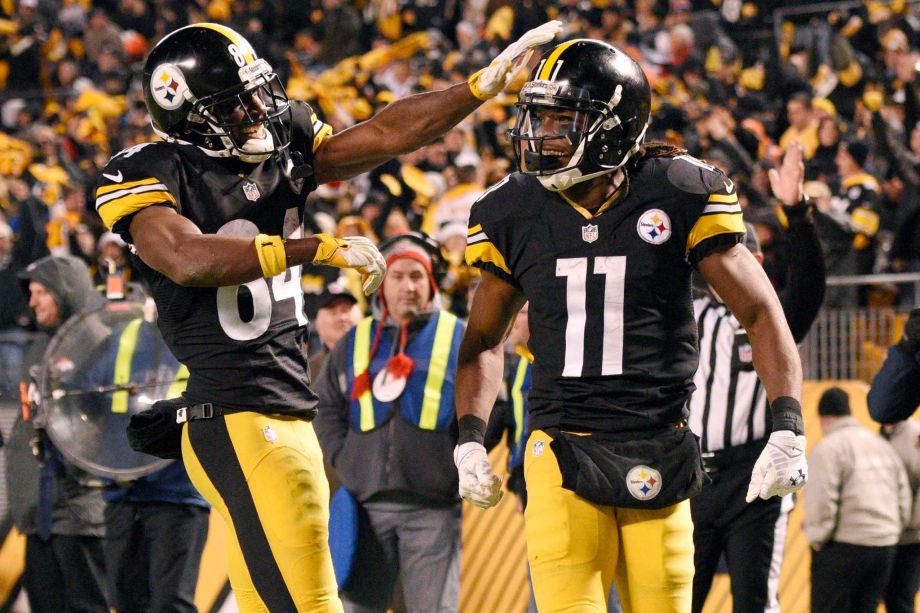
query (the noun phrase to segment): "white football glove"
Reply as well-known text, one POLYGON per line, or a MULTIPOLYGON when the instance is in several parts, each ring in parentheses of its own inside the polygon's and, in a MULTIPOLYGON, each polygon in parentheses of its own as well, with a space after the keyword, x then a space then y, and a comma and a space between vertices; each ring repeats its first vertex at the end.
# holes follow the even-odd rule
POLYGON ((772 433, 766 446, 755 464, 745 501, 749 503, 759 497, 765 500, 774 496, 782 496, 801 489, 806 483, 808 476, 808 468, 805 454, 806 440, 804 435, 795 435, 791 430, 780 430, 772 433))
POLYGON ((383 281, 387 268, 385 260, 371 240, 361 236, 352 236, 339 239, 327 234, 317 234, 313 237, 318 239, 319 243, 313 263, 332 266, 340 268, 355 268, 362 276, 362 288, 366 296, 375 291, 383 281))
POLYGON ((501 52, 488 66, 478 71, 468 80, 472 93, 481 100, 487 100, 497 95, 516 77, 519 71, 527 69, 527 62, 533 49, 550 41, 562 31, 562 22, 555 20, 543 24, 527 32, 501 52), (527 53, 522 61, 515 63, 516 59, 527 53))
POLYGON ((482 444, 475 442, 468 442, 456 447, 454 451, 454 460, 458 470, 459 478, 459 493, 462 498, 477 507, 485 509, 495 506, 504 495, 501 489, 502 477, 493 474, 491 464, 488 458, 486 450, 482 444))

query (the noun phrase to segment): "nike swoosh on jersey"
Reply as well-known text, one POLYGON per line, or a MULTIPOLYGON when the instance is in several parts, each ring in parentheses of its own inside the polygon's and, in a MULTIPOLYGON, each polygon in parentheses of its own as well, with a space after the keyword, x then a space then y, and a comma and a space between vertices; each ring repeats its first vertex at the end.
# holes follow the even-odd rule
POLYGON ((112 174, 102 173, 102 176, 114 182, 119 183, 123 180, 123 176, 121 171, 119 170, 116 174, 112 174))

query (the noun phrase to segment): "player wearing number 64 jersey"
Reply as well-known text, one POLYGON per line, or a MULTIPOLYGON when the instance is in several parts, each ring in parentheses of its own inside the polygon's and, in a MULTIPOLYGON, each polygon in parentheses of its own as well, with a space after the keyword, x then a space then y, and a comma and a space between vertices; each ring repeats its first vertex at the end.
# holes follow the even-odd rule
POLYGON ((369 295, 381 284, 387 266, 375 246, 363 237, 339 239, 320 234, 304 237, 302 227, 312 225, 304 202, 316 184, 350 178, 434 140, 503 88, 533 48, 551 40, 562 26, 552 21, 527 33, 467 82, 394 102, 367 121, 335 135, 304 103, 289 100, 278 76, 241 35, 224 25, 201 23, 182 28, 164 37, 147 57, 143 78, 145 100, 154 130, 165 141, 139 145, 115 155, 102 172, 96 191, 96 208, 106 225, 134 246, 158 307, 160 328, 172 352, 190 371, 182 420, 182 459, 194 484, 228 523, 230 582, 241 611, 342 611, 328 547, 328 486, 323 471, 322 457, 311 422, 318 399, 309 387, 308 369, 303 347, 307 322, 303 313, 299 271, 302 264, 315 263, 359 270, 369 295))
MULTIPOLYGON (((697 335, 691 299, 691 273, 695 267, 717 291, 749 332, 756 367, 772 402, 776 457, 766 452, 751 479, 763 497, 801 487, 800 474, 790 483, 790 468, 804 468, 801 410, 801 365, 774 290, 756 261, 740 243, 745 230, 734 184, 722 172, 664 143, 642 143, 649 120, 650 92, 643 72, 631 58, 612 46, 592 40, 575 40, 558 45, 544 56, 521 91, 516 124, 511 136, 520 169, 487 191, 471 210, 466 258, 483 272, 460 351, 456 393, 461 438, 455 452, 462 497, 480 507, 497 504, 502 491, 482 448, 482 433, 500 384, 502 340, 522 302, 529 301, 530 349, 534 357, 529 403, 531 432, 524 453, 528 557, 539 611, 603 610, 613 580, 625 611, 690 611, 693 568, 692 528, 688 500, 704 483, 697 440, 686 426, 687 405, 698 360, 697 335)), ((801 152, 791 153, 776 184, 778 198, 795 201, 801 198, 801 152)))

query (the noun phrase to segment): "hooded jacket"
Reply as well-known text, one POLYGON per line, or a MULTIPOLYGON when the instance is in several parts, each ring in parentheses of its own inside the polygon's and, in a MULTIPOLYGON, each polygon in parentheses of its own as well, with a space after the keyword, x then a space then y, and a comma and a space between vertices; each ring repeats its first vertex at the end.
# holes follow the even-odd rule
MULTIPOLYGON (((60 324, 54 328, 42 330, 29 348, 24 363, 23 381, 28 381, 28 372, 32 366, 40 363, 55 331, 73 315, 102 306, 105 300, 93 287, 87 266, 79 259, 69 256, 47 256, 31 264, 18 274, 21 279, 39 282, 53 295, 60 309, 60 324)), ((54 466, 52 534, 104 537, 104 503, 101 487, 87 485, 93 478, 66 462, 45 437, 45 455, 54 466)), ((7 464, 7 480, 12 518, 19 530, 26 534, 34 534, 37 529, 37 513, 39 498, 39 478, 41 466, 33 450, 34 443, 41 438, 31 424, 20 415, 5 449, 7 464)))

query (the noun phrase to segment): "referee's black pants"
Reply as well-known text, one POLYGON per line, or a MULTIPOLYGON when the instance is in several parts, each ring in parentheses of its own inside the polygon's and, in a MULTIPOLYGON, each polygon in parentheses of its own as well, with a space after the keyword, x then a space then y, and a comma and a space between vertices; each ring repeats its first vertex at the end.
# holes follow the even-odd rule
POLYGON ((691 499, 691 512, 694 525, 694 571, 692 609, 694 613, 702 611, 721 557, 724 553, 730 578, 734 613, 778 611, 777 589, 791 501, 785 501, 789 508, 783 508, 784 498, 758 499, 749 504, 745 499, 753 467, 766 441, 760 441, 752 444, 733 448, 704 463, 713 482, 706 485, 699 494, 691 499))

